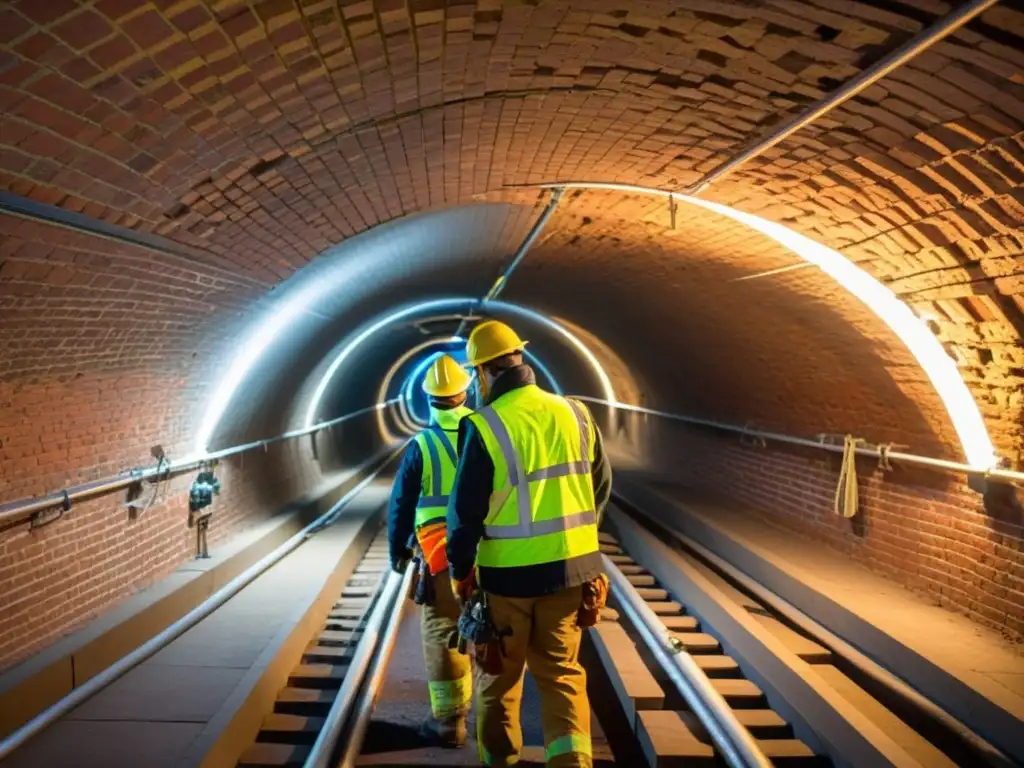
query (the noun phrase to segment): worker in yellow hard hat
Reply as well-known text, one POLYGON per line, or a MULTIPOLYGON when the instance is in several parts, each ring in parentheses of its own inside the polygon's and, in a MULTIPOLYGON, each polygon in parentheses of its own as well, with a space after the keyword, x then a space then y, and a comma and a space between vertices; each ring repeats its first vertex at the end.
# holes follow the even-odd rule
POLYGON ((611 492, 611 471, 604 453, 600 432, 587 408, 579 402, 546 392, 537 386, 533 370, 522 361, 526 344, 508 325, 490 320, 473 328, 466 353, 478 376, 485 406, 462 421, 459 430, 460 460, 448 507, 448 560, 460 601, 476 600, 476 589, 481 590, 503 650, 495 670, 493 654, 478 655, 477 734, 481 762, 494 767, 517 763, 523 746, 519 713, 526 662, 539 687, 547 766, 592 766, 589 707, 585 673, 578 660, 583 627, 594 623, 608 593, 598 542, 598 524, 611 492))
POLYGON ((472 412, 465 404, 473 377, 450 356, 441 354, 427 371, 423 387, 430 400, 430 425, 416 436, 405 452, 393 487, 388 516, 389 547, 392 566, 397 572, 403 572, 416 546, 421 561, 420 580, 416 592, 416 600, 421 603, 421 631, 432 713, 421 729, 422 736, 445 747, 462 747, 467 739, 466 723, 472 692, 471 666, 468 658, 448 648, 448 639, 456 629, 459 611, 450 580, 446 555, 446 510, 457 464, 457 431, 461 419, 472 412))

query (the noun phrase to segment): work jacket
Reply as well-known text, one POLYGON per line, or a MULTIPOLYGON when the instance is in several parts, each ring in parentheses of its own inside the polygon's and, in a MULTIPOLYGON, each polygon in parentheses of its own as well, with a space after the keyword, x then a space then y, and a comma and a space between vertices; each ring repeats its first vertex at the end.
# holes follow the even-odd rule
POLYGON ((480 584, 485 591, 510 597, 537 597, 582 584, 597 576, 603 570, 595 531, 611 493, 611 470, 604 453, 600 433, 584 406, 537 390, 533 370, 524 365, 509 369, 496 379, 485 410, 459 423, 459 464, 448 508, 448 557, 453 578, 462 580, 477 563, 480 584), (534 441, 525 460, 518 463, 534 477, 515 480, 509 474, 499 442, 505 439, 488 425, 487 411, 504 413, 513 442, 534 441), (550 463, 560 463, 561 469, 545 474, 550 458, 539 455, 550 448, 542 441, 546 438, 528 424, 519 423, 516 405, 521 403, 526 410, 545 409, 545 425, 558 436, 550 450, 566 453, 550 463), (520 506, 518 488, 530 486, 534 493, 525 495, 531 506, 520 506), (579 472, 581 463, 589 468, 589 477, 579 472))
POLYGON ((431 425, 417 434, 406 450, 393 486, 388 516, 389 547, 392 563, 397 562, 409 557, 409 543, 414 532, 433 575, 447 568, 445 527, 448 498, 454 481, 457 461, 456 447, 459 421, 472 412, 469 408, 459 406, 448 409, 431 407, 431 425))

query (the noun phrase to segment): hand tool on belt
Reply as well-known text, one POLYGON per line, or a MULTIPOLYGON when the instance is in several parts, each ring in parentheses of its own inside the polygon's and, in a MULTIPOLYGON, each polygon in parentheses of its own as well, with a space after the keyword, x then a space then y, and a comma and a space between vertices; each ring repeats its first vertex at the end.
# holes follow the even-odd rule
POLYGON ((426 558, 418 544, 415 534, 410 537, 408 545, 409 549, 414 552, 414 563, 416 571, 415 577, 416 581, 413 597, 414 603, 418 605, 432 605, 435 599, 434 584, 426 558))
POLYGON ((449 637, 448 645, 449 649, 457 649, 459 653, 466 654, 468 643, 473 645, 474 657, 481 670, 490 675, 500 674, 502 667, 501 658, 504 654, 503 638, 512 634, 511 629, 499 630, 492 620, 485 594, 478 589, 463 606, 457 626, 457 630, 449 637))
POLYGON ((591 627, 598 623, 601 610, 606 606, 610 585, 609 579, 606 574, 602 573, 600 575, 582 585, 581 605, 577 613, 577 625, 582 628, 591 627))

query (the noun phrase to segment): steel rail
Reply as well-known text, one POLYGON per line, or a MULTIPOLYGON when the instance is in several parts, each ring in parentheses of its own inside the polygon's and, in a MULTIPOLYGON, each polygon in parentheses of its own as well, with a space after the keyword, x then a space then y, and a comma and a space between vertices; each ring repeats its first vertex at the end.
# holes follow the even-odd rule
POLYGON ((661 667, 677 688, 693 712, 701 721, 725 762, 732 768, 771 768, 772 763, 748 731, 739 721, 721 694, 716 691, 705 674, 687 652, 678 648, 660 620, 607 555, 602 555, 605 570, 610 580, 611 592, 626 615, 634 625, 661 667))
POLYGON ((911 686, 783 598, 771 591, 700 543, 674 528, 666 521, 642 509, 617 493, 613 493, 613 499, 625 512, 645 518, 677 541, 785 619, 805 632, 820 644, 831 650, 863 674, 956 738, 963 746, 986 764, 998 768, 1015 768, 1019 765, 999 749, 911 686))
MULTIPOLYGON (((663 411, 581 395, 572 395, 577 399, 619 410, 653 416, 684 423, 738 434, 752 438, 838 453, 842 453, 846 450, 844 446, 809 438, 804 438, 756 429, 749 427, 663 411)), ((944 470, 1013 483, 1024 480, 1024 472, 998 468, 984 469, 960 462, 892 450, 882 446, 857 446, 854 450, 857 455, 874 458, 883 462, 890 461, 933 469, 944 470)))
MULTIPOLYGON (((319 734, 303 764, 304 768, 331 768, 338 763, 332 761, 342 734, 346 731, 353 708, 360 699, 359 695, 374 659, 379 658, 378 649, 387 638, 392 626, 397 623, 392 608, 397 597, 402 603, 415 568, 409 564, 402 576, 389 571, 383 585, 377 594, 376 601, 345 674, 344 681, 325 719, 319 734), (385 639, 380 638, 383 629, 385 639)), ((399 604, 395 610, 402 609, 399 604)))
POLYGON ((356 712, 348 732, 344 747, 344 752, 335 764, 339 768, 354 768, 361 750, 383 680, 397 640, 403 614, 407 606, 414 569, 408 566, 399 586, 395 604, 391 612, 387 629, 377 649, 372 668, 361 691, 356 712))
POLYGON ((291 431, 280 435, 227 448, 200 456, 131 471, 99 480, 76 485, 40 496, 6 503, 0 506, 0 526, 19 521, 43 510, 63 505, 67 506, 74 501, 110 493, 142 481, 152 479, 160 480, 195 469, 208 462, 225 458, 260 448, 265 448, 275 443, 297 438, 332 427, 356 417, 381 410, 395 403, 397 398, 301 429, 291 431))
POLYGON ((342 511, 366 486, 370 484, 397 453, 392 450, 379 455, 362 466, 367 467, 379 461, 380 465, 350 490, 326 512, 256 563, 251 566, 181 618, 52 705, 0 742, 0 761, 42 731, 164 648, 187 631, 212 614, 270 568, 307 541, 312 535, 333 522, 342 511))

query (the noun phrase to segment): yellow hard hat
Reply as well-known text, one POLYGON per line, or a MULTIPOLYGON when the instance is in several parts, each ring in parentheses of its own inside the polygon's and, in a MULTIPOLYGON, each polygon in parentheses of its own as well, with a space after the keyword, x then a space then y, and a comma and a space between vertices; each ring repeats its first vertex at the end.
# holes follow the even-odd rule
POLYGON ((476 367, 511 353, 523 351, 528 342, 522 340, 512 328, 505 324, 494 320, 490 320, 477 325, 471 333, 467 345, 468 367, 476 367))
POLYGON ((426 375, 423 385, 423 391, 432 397, 450 397, 460 394, 468 389, 472 380, 472 376, 449 355, 441 355, 431 365, 426 375))

